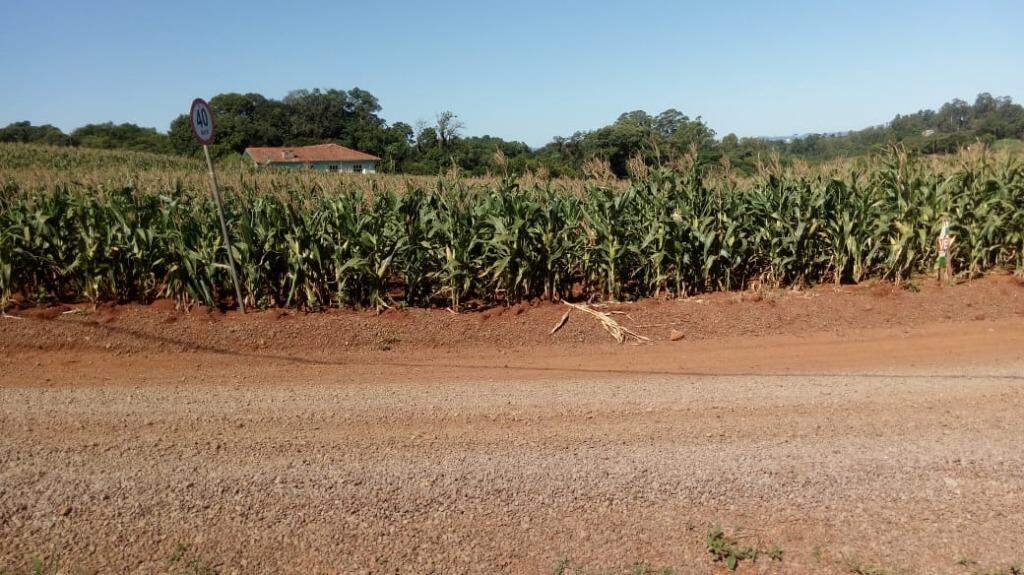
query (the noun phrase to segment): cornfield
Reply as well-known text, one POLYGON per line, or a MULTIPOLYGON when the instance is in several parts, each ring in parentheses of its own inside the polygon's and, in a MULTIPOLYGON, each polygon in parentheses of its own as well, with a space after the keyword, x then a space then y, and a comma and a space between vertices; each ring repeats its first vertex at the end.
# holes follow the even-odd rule
MULTIPOLYGON (((956 241, 950 256, 957 274, 970 277, 997 267, 1024 271, 1024 167, 1019 157, 972 150, 940 160, 912 157, 898 148, 868 164, 850 163, 813 169, 768 163, 752 178, 682 163, 674 167, 644 167, 623 185, 596 180, 568 184, 537 178, 500 177, 467 182, 456 175, 428 180, 393 177, 355 186, 351 180, 300 176, 256 176, 236 166, 226 175, 225 208, 247 305, 258 307, 286 306, 314 310, 330 307, 449 306, 454 310, 540 298, 617 300, 746 288, 753 283, 779 286, 828 282, 851 283, 877 277, 899 282, 934 269, 938 231, 947 218, 956 241)), ((163 297, 212 306, 236 305, 214 205, 195 166, 155 160, 151 170, 110 162, 92 169, 31 164, 20 145, 0 149, 0 306, 16 297, 25 301, 147 301, 163 297)))

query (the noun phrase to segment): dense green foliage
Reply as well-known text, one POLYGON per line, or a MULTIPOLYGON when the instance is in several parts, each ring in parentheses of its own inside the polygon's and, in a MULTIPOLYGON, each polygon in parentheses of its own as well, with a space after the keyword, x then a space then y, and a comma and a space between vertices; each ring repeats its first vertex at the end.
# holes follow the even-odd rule
POLYGON ((9 143, 28 143, 67 146, 80 146, 103 149, 123 149, 159 153, 168 153, 172 151, 167 135, 158 132, 152 128, 143 128, 130 123, 122 124, 105 123, 101 124, 90 124, 74 130, 70 135, 66 135, 58 128, 51 125, 33 126, 28 122, 17 122, 0 129, 0 142, 9 143))
MULTIPOLYGON (((483 175, 491 169, 490 160, 499 151, 515 174, 529 171, 556 176, 581 177, 595 158, 608 163, 613 174, 625 178, 629 159, 637 158, 649 165, 668 165, 696 150, 698 162, 705 165, 724 161, 744 173, 752 173, 759 158, 778 155, 784 163, 801 160, 813 162, 878 153, 893 143, 901 143, 909 149, 926 154, 949 153, 974 142, 1019 141, 1024 138, 1024 108, 1007 98, 980 93, 973 104, 957 99, 943 105, 938 111, 924 110, 908 115, 899 115, 885 125, 839 134, 812 134, 787 139, 739 138, 732 133, 716 140, 715 133, 700 117, 692 118, 673 108, 653 116, 643 111, 626 112, 608 126, 559 138, 534 151, 525 144, 490 136, 463 136, 463 123, 451 112, 438 113, 433 124, 388 123, 381 117, 379 99, 363 89, 295 90, 279 101, 257 94, 222 93, 209 100, 218 125, 214 155, 221 158, 242 153, 246 147, 313 144, 331 141, 382 157, 381 170, 385 172, 438 175, 454 167, 471 175, 483 175)), ((0 129, 0 142, 25 142, 197 155, 198 147, 190 132, 186 114, 174 119, 167 134, 129 124, 91 124, 66 135, 54 126, 34 126, 22 121, 0 129)))
POLYGON ((157 153, 170 153, 172 149, 166 135, 159 133, 154 129, 140 127, 133 124, 120 124, 107 123, 103 124, 92 124, 84 126, 73 131, 70 136, 73 141, 84 147, 102 149, 119 149, 157 153))
POLYGON ((0 142, 11 143, 28 143, 52 145, 73 145, 75 141, 56 127, 48 124, 40 126, 33 126, 29 121, 13 122, 0 130, 0 142))
MULTIPOLYGON (((611 186, 595 180, 573 189, 544 180, 503 177, 472 184, 463 179, 437 179, 431 186, 409 180, 401 189, 383 184, 368 192, 339 177, 311 185, 296 175, 227 178, 226 209, 247 302, 255 307, 288 306, 315 309, 331 306, 452 305, 507 303, 537 297, 620 299, 743 288, 752 284, 785 285, 824 282, 857 282, 870 277, 900 281, 933 267, 937 232, 947 217, 957 238, 951 258, 958 273, 971 275, 999 266, 1022 270, 1024 249, 1024 170, 1019 157, 968 151, 943 161, 925 160, 896 148, 869 166, 799 173, 774 164, 751 178, 704 170, 693 157, 687 167, 647 169, 638 164, 628 185, 611 186)), ((4 300, 16 293, 29 300, 148 300, 163 296, 210 305, 230 305, 233 295, 215 210, 204 188, 179 180, 141 189, 114 177, 104 184, 66 182, 23 185, 13 178, 0 178, 0 293, 4 300)))
POLYGON ((590 132, 578 132, 569 138, 556 137, 552 142, 536 152, 538 163, 556 175, 579 175, 585 172, 586 161, 596 158, 606 160, 615 176, 626 176, 627 164, 631 158, 640 158, 647 164, 663 164, 686 155, 694 147, 701 155, 702 163, 722 155, 714 151, 718 144, 714 139, 715 132, 699 118, 692 119, 675 109, 669 109, 655 116, 650 115, 643 111, 634 111, 623 114, 612 124, 590 132))
POLYGON ((996 98, 986 92, 977 96, 973 105, 957 98, 936 110, 924 110, 908 115, 898 115, 888 124, 838 135, 811 135, 785 142, 779 146, 782 153, 797 157, 819 159, 857 155, 882 149, 891 142, 901 142, 910 149, 925 153, 949 153, 980 140, 989 143, 1004 139, 1024 139, 1024 108, 1007 97, 996 98))

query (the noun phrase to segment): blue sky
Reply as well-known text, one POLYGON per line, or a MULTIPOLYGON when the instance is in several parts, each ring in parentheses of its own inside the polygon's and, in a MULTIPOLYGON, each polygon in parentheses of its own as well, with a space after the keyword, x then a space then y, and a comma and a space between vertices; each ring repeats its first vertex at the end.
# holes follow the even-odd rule
POLYGON ((195 96, 254 91, 277 99, 296 87, 360 87, 378 95, 387 121, 433 120, 435 113, 449 108, 460 116, 469 135, 490 134, 542 146, 552 137, 607 124, 625 110, 643 109, 653 113, 672 107, 705 119, 720 135, 767 136, 860 128, 957 97, 972 100, 980 90, 1024 100, 1024 1, 878 1, 550 2, 318 2, 250 0, 246 2, 26 0, 0 1, 0 125, 24 119, 70 129, 94 121, 131 122, 164 130, 195 96))

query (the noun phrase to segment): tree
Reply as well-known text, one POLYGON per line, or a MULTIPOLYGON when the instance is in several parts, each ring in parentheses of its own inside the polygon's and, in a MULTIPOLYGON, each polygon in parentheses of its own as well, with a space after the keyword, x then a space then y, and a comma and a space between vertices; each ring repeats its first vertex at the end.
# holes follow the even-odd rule
POLYGON ((714 145, 715 132, 703 122, 700 116, 692 120, 686 115, 675 109, 669 109, 656 116, 653 120, 656 138, 659 147, 665 146, 669 148, 662 152, 663 158, 676 157, 689 151, 692 146, 706 151, 714 145))
MULTIPOLYGON (((194 155, 198 153, 201 148, 200 144, 194 139, 191 129, 190 122, 188 115, 183 114, 178 116, 171 122, 168 134, 171 149, 176 153, 184 155, 194 155)), ((216 125, 215 127, 215 139, 217 136, 216 125)))
POLYGON ((319 89, 307 90, 303 89, 290 92, 282 101, 289 108, 290 118, 290 134, 297 143, 319 143, 324 140, 344 140, 348 134, 346 128, 353 113, 353 106, 347 91, 332 89, 323 91, 319 89))
POLYGON ((100 124, 88 124, 73 131, 71 137, 81 145, 85 147, 108 149, 125 149, 158 153, 167 153, 171 151, 170 141, 167 135, 157 132, 155 128, 144 128, 131 123, 117 124, 109 122, 100 124))
POLYGON ((289 111, 283 102, 268 99, 259 94, 253 93, 243 94, 229 93, 217 95, 210 100, 210 106, 215 118, 217 134, 215 142, 215 149, 218 153, 229 152, 242 153, 247 146, 281 146, 289 137, 289 111))
POLYGON ((937 116, 937 127, 940 131, 949 132, 957 132, 967 128, 973 115, 973 109, 968 103, 960 99, 955 99, 943 105, 939 110, 937 116))
POLYGON ((458 138, 464 125, 452 111, 444 111, 436 116, 435 132, 440 145, 444 149, 448 149, 452 142, 458 138))
POLYGON ((715 160, 721 154, 715 151, 714 132, 699 117, 692 119, 676 109, 668 109, 655 116, 639 109, 621 114, 614 123, 590 132, 577 132, 570 138, 557 138, 538 152, 541 162, 550 172, 560 174, 573 173, 578 175, 584 162, 595 157, 604 159, 609 162, 614 173, 620 177, 626 175, 628 161, 635 155, 650 163, 671 160, 689 152, 691 146, 696 145, 702 150, 703 161, 715 160))
POLYGON ((383 170, 391 172, 402 172, 413 155, 414 132, 411 126, 402 122, 397 122, 384 131, 385 138, 383 154, 384 163, 383 170))
POLYGON ((65 134, 58 128, 49 124, 38 126, 34 126, 28 121, 10 123, 0 130, 0 142, 32 143, 63 146, 64 145, 75 145, 73 138, 65 134))
POLYGON ((422 153, 427 153, 432 149, 439 146, 439 142, 438 133, 434 127, 428 126, 420 130, 416 136, 416 148, 422 153))

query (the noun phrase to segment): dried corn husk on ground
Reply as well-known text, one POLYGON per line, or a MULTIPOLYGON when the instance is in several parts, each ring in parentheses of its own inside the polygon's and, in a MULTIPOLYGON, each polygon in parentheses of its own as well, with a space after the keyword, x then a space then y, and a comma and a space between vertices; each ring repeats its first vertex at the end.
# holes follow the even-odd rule
MULTIPOLYGON (((650 341, 648 338, 631 330, 615 321, 609 313, 598 311, 593 309, 586 305, 567 302, 563 302, 565 305, 593 316, 599 319, 605 330, 609 332, 618 343, 624 343, 627 336, 643 342, 650 341)), ((561 326, 568 317, 563 315, 563 319, 557 327, 561 326)))

